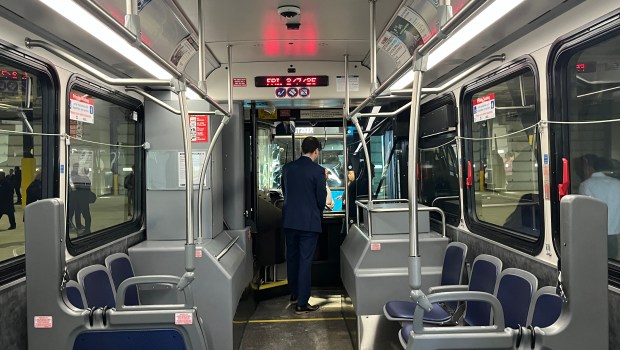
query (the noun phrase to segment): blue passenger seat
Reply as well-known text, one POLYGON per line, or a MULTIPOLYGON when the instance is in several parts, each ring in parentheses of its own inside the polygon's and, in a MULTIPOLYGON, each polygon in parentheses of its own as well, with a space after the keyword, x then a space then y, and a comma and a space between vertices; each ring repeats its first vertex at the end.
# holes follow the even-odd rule
MULTIPOLYGON (((115 292, 122 282, 131 277, 134 277, 134 271, 128 255, 123 253, 116 253, 109 256, 105 259, 105 264, 109 271, 113 281, 115 292)), ((135 285, 128 287, 125 297, 125 305, 140 305, 140 301, 137 287, 135 285)))
POLYGON ((536 277, 532 274, 523 270, 512 268, 508 268, 501 272, 499 278, 496 288, 495 294, 501 305, 504 313, 505 326, 516 329, 520 326, 525 326, 527 323, 528 313, 534 292, 536 291, 538 282, 536 277))
POLYGON ((555 323, 561 314, 563 305, 561 297, 556 294, 556 287, 550 286, 546 286, 541 288, 533 295, 527 318, 527 324, 536 327, 545 328, 555 323))
MULTIPOLYGON (((502 261, 496 257, 485 254, 480 254, 474 261, 472 269, 468 291, 486 292, 487 293, 494 294, 498 276, 502 270, 502 261)), ((486 326, 490 324, 491 318, 491 307, 487 303, 476 301, 468 301, 466 304, 466 310, 463 319, 465 324, 473 326, 486 326)))
MULTIPOLYGON (((480 254, 474 261, 472 267, 469 286, 466 290, 491 294, 495 292, 498 276, 502 268, 502 261, 496 257, 485 254, 480 254)), ((487 326, 491 324, 491 309, 490 305, 484 302, 476 301, 467 301, 465 311, 463 318, 464 325, 479 326, 487 326)), ((415 305, 408 322, 404 323, 399 333, 399 339, 404 349, 409 339, 409 335, 413 328, 413 311, 415 311, 415 305)), ((424 314, 424 322, 432 323, 434 322, 427 322, 427 315, 435 313, 435 306, 432 311, 424 314)), ((455 324, 460 320, 453 320, 455 324)), ((452 317, 448 314, 448 318, 452 317)))
MULTIPOLYGON (((446 248, 442 269, 441 282, 441 286, 458 285, 462 283, 463 270, 467 253, 467 246, 459 242, 451 242, 446 248)), ((389 320, 398 321, 407 321, 412 319, 415 309, 415 304, 411 301, 389 301, 384 306, 384 313, 389 320)), ((458 303, 447 303, 447 310, 441 304, 433 304, 433 310, 425 315, 425 321, 436 323, 444 322, 450 319, 451 313, 456 307, 458 303)))
POLYGON ((73 280, 71 280, 66 283, 65 290, 66 297, 69 302, 75 307, 79 309, 85 309, 87 305, 82 287, 80 284, 73 280))
POLYGON ((91 265, 80 270, 77 274, 77 278, 84 291, 85 298, 87 303, 86 307, 104 307, 106 306, 111 308, 115 307, 115 300, 116 294, 113 285, 113 281, 107 268, 102 265, 91 265))

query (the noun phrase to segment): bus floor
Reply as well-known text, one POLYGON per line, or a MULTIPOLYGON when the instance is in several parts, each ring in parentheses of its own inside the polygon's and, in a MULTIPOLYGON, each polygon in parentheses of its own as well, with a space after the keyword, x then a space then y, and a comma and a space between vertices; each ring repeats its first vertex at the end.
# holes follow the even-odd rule
POLYGON ((346 350, 353 349, 350 337, 341 310, 342 290, 318 290, 314 289, 309 304, 321 306, 319 310, 308 314, 298 315, 294 313, 294 304, 290 303, 288 295, 260 302, 255 312, 246 327, 240 349, 245 350, 265 349, 276 350, 287 350, 291 349, 298 350, 329 349, 346 350))

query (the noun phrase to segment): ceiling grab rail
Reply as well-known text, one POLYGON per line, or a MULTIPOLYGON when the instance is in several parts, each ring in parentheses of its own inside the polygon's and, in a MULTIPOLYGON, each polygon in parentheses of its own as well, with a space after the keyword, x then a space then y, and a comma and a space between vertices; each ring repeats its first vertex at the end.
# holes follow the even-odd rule
POLYGON ((345 96, 343 110, 343 145, 344 155, 343 159, 344 163, 345 187, 344 195, 345 209, 345 233, 349 234, 349 216, 351 203, 348 202, 349 198, 348 169, 348 154, 347 137, 348 131, 347 126, 347 122, 349 118, 350 102, 349 77, 349 55, 345 53, 344 58, 345 92, 345 96))
POLYGON ((485 0, 472 0, 455 15, 448 19, 449 15, 440 19, 438 33, 422 46, 416 50, 412 58, 413 77, 411 118, 410 116, 408 147, 408 184, 409 206, 409 256, 408 268, 409 284, 411 289, 410 296, 417 306, 427 311, 431 311, 432 307, 425 294, 421 289, 422 285, 421 274, 421 259, 418 241, 418 194, 416 172, 418 161, 418 146, 417 142, 419 133, 420 105, 422 90, 422 83, 423 73, 427 70, 428 53, 447 37, 485 2, 485 0))
MULTIPOLYGON (((422 98, 426 97, 431 94, 440 94, 446 91, 457 83, 478 70, 493 62, 499 61, 502 62, 506 59, 506 55, 504 54, 490 56, 483 60, 478 62, 445 83, 441 85, 436 87, 424 88, 421 89, 422 94, 422 98)), ((413 89, 402 89, 400 90, 392 90, 391 94, 398 97, 407 96, 411 95, 413 89)))
MULTIPOLYGON (((161 107, 172 113, 176 115, 181 115, 181 111, 171 106, 165 102, 148 93, 147 92, 136 87, 129 86, 125 88, 125 92, 133 92, 138 94, 155 103, 161 107)), ((191 115, 197 114, 202 115, 213 115, 217 113, 216 111, 187 111, 191 115)))
MULTIPOLYGON (((207 168, 215 146, 225 126, 229 122, 233 112, 233 99, 232 70, 232 45, 227 45, 228 63, 228 70, 227 74, 228 84, 228 113, 225 113, 209 145, 206 156, 203 162, 199 179, 200 179, 198 191, 198 203, 197 207, 198 223, 198 244, 203 243, 204 240, 203 235, 203 213, 202 206, 203 208, 204 185, 206 178, 207 168)), ((199 0, 201 3, 203 0, 199 0)))

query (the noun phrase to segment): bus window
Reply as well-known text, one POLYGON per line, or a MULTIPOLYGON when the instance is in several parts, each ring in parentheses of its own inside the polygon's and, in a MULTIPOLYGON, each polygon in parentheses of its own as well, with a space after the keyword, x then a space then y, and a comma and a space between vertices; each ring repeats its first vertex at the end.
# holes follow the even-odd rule
MULTIPOLYGON (((419 202, 426 205, 441 208, 446 215, 447 224, 458 225, 460 220, 460 197, 458 173, 458 164, 456 148, 456 113, 454 97, 450 94, 440 97, 421 106, 421 116, 420 127, 421 137, 419 141, 420 154, 419 159, 420 168, 419 197, 419 202)), ((439 219, 441 217, 435 213, 431 213, 433 218, 439 219)))
POLYGON ((81 83, 73 85, 69 92, 68 101, 67 130, 72 140, 68 150, 67 170, 68 174, 67 227, 72 246, 79 237, 104 236, 106 232, 112 232, 112 236, 119 234, 124 228, 128 234, 135 231, 139 226, 141 199, 143 195, 140 173, 143 168, 141 112, 136 111, 140 102, 102 89, 91 90, 81 83))
POLYGON ((51 176, 43 166, 44 144, 41 136, 24 134, 30 131, 37 133, 43 132, 43 119, 54 114, 50 107, 49 95, 46 90, 51 84, 48 77, 33 70, 0 57, 0 216, 0 231, 2 231, 0 242, 0 262, 11 260, 24 255, 24 206, 44 197, 42 175, 51 176))
POLYGON ((543 223, 540 189, 541 170, 536 126, 539 121, 535 75, 533 69, 521 67, 504 77, 467 92, 464 110, 466 121, 465 143, 466 159, 464 174, 469 181, 465 181, 468 209, 468 224, 473 232, 480 233, 531 253, 536 242, 541 242, 543 223))
POLYGON ((620 234, 620 158, 620 122, 600 123, 582 123, 617 119, 620 118, 620 59, 620 34, 615 36, 588 43, 562 56, 558 69, 562 70, 566 88, 558 98, 565 102, 565 111, 562 115, 564 121, 581 123, 554 127, 563 129, 564 146, 568 148, 564 154, 570 165, 571 185, 570 192, 591 196, 603 201, 607 204, 609 213, 608 220, 608 259, 620 260, 619 238, 620 234))

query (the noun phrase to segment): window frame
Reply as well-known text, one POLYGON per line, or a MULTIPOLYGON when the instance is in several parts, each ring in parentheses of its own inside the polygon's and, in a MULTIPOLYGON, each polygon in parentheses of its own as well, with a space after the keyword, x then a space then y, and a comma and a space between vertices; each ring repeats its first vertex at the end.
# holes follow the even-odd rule
MULTIPOLYGON (((465 180, 467 176, 467 161, 473 161, 473 141, 464 139, 461 145, 462 168, 461 175, 461 187, 463 191, 464 220, 469 231, 473 233, 533 256, 538 255, 544 247, 545 233, 544 219, 541 223, 539 239, 528 239, 526 235, 509 229, 478 220, 475 210, 475 185, 468 188, 465 180)), ((471 137, 473 124, 472 105, 472 96, 477 93, 493 86, 511 79, 529 71, 533 73, 535 85, 535 102, 538 120, 541 121, 540 98, 540 79, 536 63, 531 56, 527 55, 516 59, 508 64, 480 77, 465 85, 461 91, 461 103, 460 107, 461 121, 461 132, 464 137, 471 137)), ((538 186, 540 217, 544 218, 545 213, 544 206, 542 166, 538 166, 538 186)), ((542 160, 542 151, 540 145, 540 137, 537 132, 534 136, 538 146, 537 152, 538 160, 542 160)))
MULTIPOLYGON (((437 144, 441 145, 447 142, 448 139, 454 139, 453 141, 458 145, 458 141, 457 137, 459 124, 457 103, 455 95, 451 92, 445 94, 426 102, 420 106, 420 116, 445 106, 451 106, 451 113, 453 113, 454 121, 455 121, 454 130, 442 132, 435 134, 424 136, 420 136, 418 142, 420 149, 423 144, 428 143, 429 148, 436 147, 433 145, 437 144)), ((458 213, 451 213, 445 212, 446 216, 446 223, 457 227, 461 220, 460 185, 458 196, 459 206, 458 213)), ((458 152, 456 152, 454 161, 457 167, 455 170, 457 181, 460 183, 458 164, 458 152)), ((440 217, 434 213, 431 213, 431 219, 439 221, 440 217)))
MULTIPOLYGON (((68 252, 74 256, 84 253, 123 237, 128 236, 143 229, 145 220, 145 183, 145 163, 146 157, 144 148, 140 148, 136 153, 135 166, 135 188, 140 191, 135 202, 134 215, 133 219, 84 236, 71 239, 69 235, 69 226, 66 222, 66 243, 68 252)), ((78 74, 73 74, 67 84, 65 106, 66 106, 65 121, 66 130, 69 130, 70 120, 70 91, 76 90, 117 105, 138 112, 135 145, 143 144, 145 140, 144 111, 144 105, 141 101, 119 91, 109 89, 89 79, 78 74)), ((65 197, 68 201, 69 182, 68 169, 67 169, 65 179, 65 197)), ((65 149, 68 155, 69 147, 65 149)), ((64 161, 68 164, 68 158, 64 161)))
MULTIPOLYGON (((609 39, 620 35, 620 10, 616 10, 585 25, 557 39, 552 46, 547 63, 548 94, 547 98, 550 102, 548 108, 548 117, 550 121, 566 121, 568 106, 565 96, 567 92, 567 62, 575 53, 592 47, 609 39)), ((557 126, 553 125, 549 126, 550 142, 550 161, 552 165, 550 173, 550 187, 552 233, 553 245, 559 258, 561 254, 560 243, 560 206, 558 186, 562 181, 562 158, 567 158, 571 167, 569 132, 569 125, 564 124, 557 126)), ((608 280, 610 285, 620 288, 620 262, 608 260, 608 280)))
MULTIPOLYGON (((59 77, 54 65, 47 60, 30 54, 30 53, 0 39, 0 60, 17 68, 30 72, 34 72, 43 86, 42 92, 43 102, 42 133, 59 134, 59 116, 60 82, 59 77)), ((41 155, 42 185, 42 198, 59 197, 60 171, 59 153, 60 147, 60 141, 58 136, 41 136, 42 151, 41 155)), ((0 261, 0 286, 26 276, 25 254, 8 260, 0 261)))

